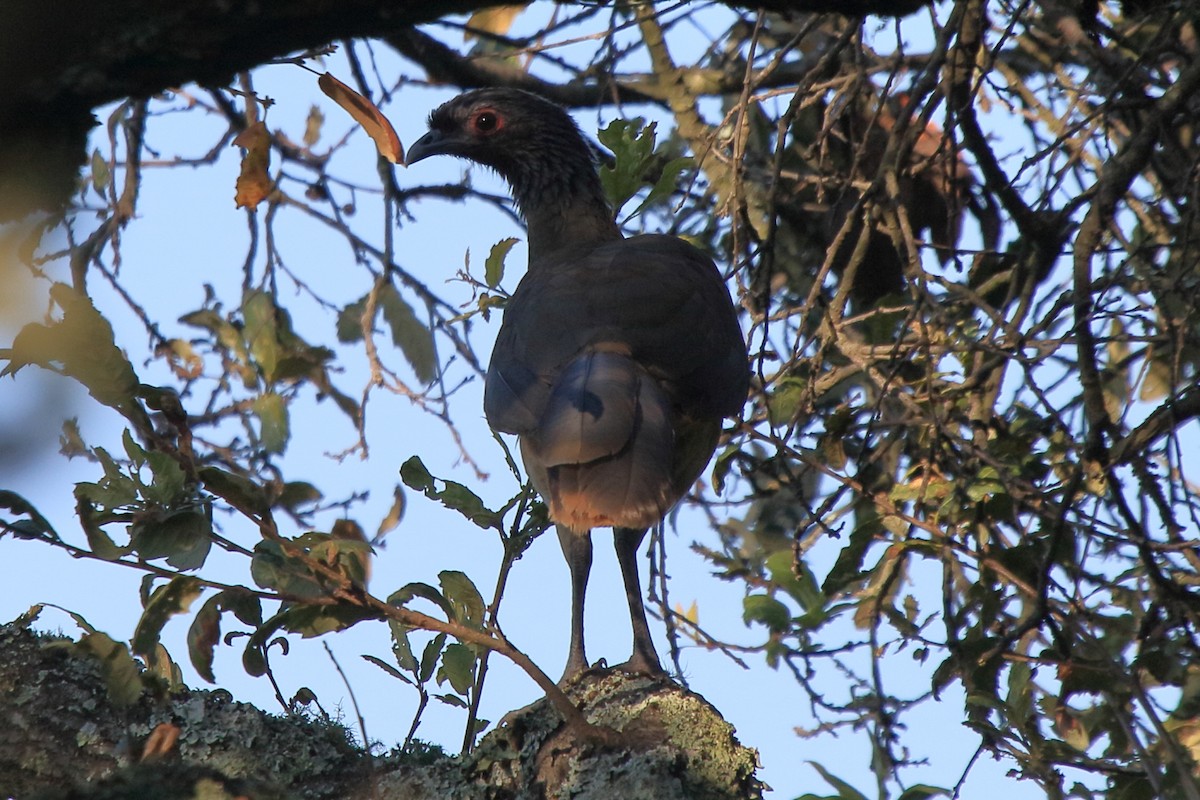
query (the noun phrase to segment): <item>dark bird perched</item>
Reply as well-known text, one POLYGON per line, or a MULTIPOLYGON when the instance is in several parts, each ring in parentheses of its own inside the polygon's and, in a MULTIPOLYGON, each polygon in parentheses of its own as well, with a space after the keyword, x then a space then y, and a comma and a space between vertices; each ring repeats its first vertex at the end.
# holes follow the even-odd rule
POLYGON ((565 110, 533 94, 511 89, 484 89, 465 93, 434 110, 428 132, 409 149, 408 165, 438 153, 462 157, 495 169, 507 180, 528 227, 529 267, 508 303, 486 377, 484 407, 492 429, 517 435, 528 475, 549 506, 572 577, 572 630, 564 681, 587 668, 583 631, 584 596, 592 559, 591 528, 611 525, 632 621, 634 654, 621 668, 635 672, 663 674, 646 622, 635 555, 648 527, 658 522, 698 478, 715 450, 723 417, 737 414, 745 401, 749 378, 747 352, 732 302, 719 272, 709 257, 678 238, 659 234, 623 238, 605 198, 589 145, 565 110))

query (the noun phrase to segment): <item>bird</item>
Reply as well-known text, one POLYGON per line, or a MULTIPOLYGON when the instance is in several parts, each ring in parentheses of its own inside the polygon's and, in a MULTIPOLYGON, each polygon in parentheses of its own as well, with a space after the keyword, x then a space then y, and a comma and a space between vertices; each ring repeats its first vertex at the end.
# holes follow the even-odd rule
POLYGON ((483 411, 492 430, 516 435, 527 475, 547 506, 572 577, 570 649, 561 685, 589 669, 583 629, 585 594, 592 561, 591 529, 611 526, 632 625, 632 656, 616 668, 629 673, 665 677, 649 631, 638 575, 637 552, 648 528, 660 522, 697 480, 716 450, 724 418, 740 415, 749 387, 749 360, 736 309, 720 271, 709 256, 680 238, 660 233, 624 237, 603 191, 592 146, 565 109, 539 95, 511 88, 486 88, 465 92, 432 111, 426 133, 410 146, 407 166, 437 154, 463 158, 494 170, 509 183, 515 203, 527 226, 528 269, 507 301, 485 378, 483 411))

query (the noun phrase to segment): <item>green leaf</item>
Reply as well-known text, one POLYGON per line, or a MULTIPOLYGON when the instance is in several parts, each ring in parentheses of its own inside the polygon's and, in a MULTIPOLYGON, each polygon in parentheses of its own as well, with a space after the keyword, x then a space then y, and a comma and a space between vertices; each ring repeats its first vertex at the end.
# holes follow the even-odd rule
POLYGON ((260 626, 263 620, 261 602, 260 598, 247 589, 236 587, 220 592, 222 609, 231 611, 239 621, 247 625, 260 626))
POLYGON ((448 620, 453 620, 455 612, 452 604, 435 588, 423 582, 411 582, 389 596, 387 600, 389 604, 401 607, 405 605, 414 597, 419 597, 434 603, 446 614, 448 620))
POLYGON ((210 466, 199 469, 199 475, 206 489, 237 507, 245 509, 256 515, 268 515, 269 505, 265 493, 259 485, 244 477, 210 466))
POLYGON ((265 654, 265 645, 251 636, 243 653, 243 668, 247 674, 253 677, 260 677, 267 673, 267 664, 265 654))
POLYGON ((105 191, 111 183, 111 172, 107 163, 98 148, 93 151, 90 162, 91 172, 91 182, 93 189, 97 195, 103 198, 105 191))
POLYGON ((220 624, 222 593, 217 593, 208 599, 202 606, 189 627, 186 639, 190 660, 200 677, 208 683, 216 683, 212 669, 214 650, 220 639, 220 624))
POLYGON ((791 614, 786 605, 768 594, 753 594, 745 597, 743 601, 743 619, 748 625, 752 622, 760 622, 766 625, 772 632, 780 632, 788 629, 791 621, 791 614))
POLYGON ((443 594, 450 603, 453 610, 454 620, 464 625, 478 629, 482 624, 485 605, 482 597, 470 578, 460 571, 446 570, 438 573, 443 594))
POLYGON ((186 476, 178 461, 166 452, 152 451, 146 454, 146 459, 150 466, 153 480, 149 485, 143 485, 140 493, 147 502, 160 505, 171 505, 181 501, 189 494, 186 490, 186 476))
POLYGON ((81 496, 80 488, 91 484, 78 484, 76 488, 76 512, 87 538, 89 547, 92 553, 101 559, 114 561, 131 552, 131 547, 119 547, 101 528, 101 516, 96 509, 85 497, 81 496))
POLYGON ((301 559, 285 554, 279 542, 271 540, 262 540, 255 545, 251 563, 251 576, 256 585, 264 589, 274 590, 284 594, 306 599, 322 597, 326 594, 322 584, 301 559))
POLYGON ((436 357, 432 332, 427 325, 418 319, 409 305, 403 299, 393 285, 387 284, 381 288, 378 301, 383 313, 384 318, 391 330, 393 343, 400 348, 420 382, 427 383, 432 381, 436 373, 436 357))
POLYGON ((98 659, 109 698, 115 705, 123 707, 130 705, 140 697, 143 687, 138 666, 123 643, 118 642, 102 632, 93 631, 83 635, 76 646, 77 651, 91 655, 98 659))
POLYGON ((599 141, 614 154, 614 162, 599 169, 602 186, 615 211, 619 212, 621 208, 645 183, 643 176, 654 149, 656 122, 646 126, 642 117, 630 120, 616 119, 598 133, 599 141))
POLYGON ((827 598, 817 585, 814 575, 803 561, 798 564, 794 563, 794 555, 789 549, 776 551, 766 559, 766 566, 771 576, 772 582, 789 594, 806 611, 825 608, 827 598))
POLYGON ((926 798, 937 797, 942 796, 949 797, 951 793, 947 789, 921 784, 909 786, 896 800, 926 800, 926 798))
POLYGON ((361 657, 365 660, 375 665, 384 671, 389 675, 409 685, 415 685, 413 681, 398 670, 393 666, 372 655, 364 654, 361 657))
POLYGON ((295 511, 301 506, 319 502, 323 497, 322 493, 310 483, 302 481, 293 481, 285 483, 276 500, 277 504, 289 510, 295 511))
POLYGON ((0 490, 0 508, 27 518, 20 520, 0 519, 0 536, 11 532, 15 537, 23 539, 41 539, 51 541, 60 541, 59 535, 41 513, 19 494, 5 490, 0 490))
POLYGON ((122 437, 122 441, 123 447, 135 470, 140 470, 146 462, 146 453, 134 439, 129 429, 124 429, 122 437))
POLYGON ((447 637, 445 633, 439 633, 429 642, 423 650, 418 677, 420 683, 426 683, 432 676, 447 637))
POLYGON ((393 643, 392 649, 398 665, 403 669, 415 675, 419 669, 419 665, 412 651, 410 642, 407 633, 407 627, 395 620, 389 619, 388 623, 393 643))
POLYGON ((306 605, 290 607, 277 616, 282 627, 291 632, 299 634, 304 638, 310 638, 346 629, 364 620, 377 618, 377 614, 368 608, 343 604, 337 605, 313 606, 306 605))
POLYGON ((243 334, 251 355, 258 366, 267 383, 273 383, 276 377, 276 370, 280 356, 279 337, 277 327, 277 307, 271 295, 256 289, 246 293, 243 298, 242 313, 245 323, 243 334))
POLYGON ((148 658, 152 656, 158 644, 162 629, 171 616, 187 611, 193 601, 200 595, 202 588, 198 579, 190 576, 177 576, 153 592, 137 624, 131 643, 133 651, 137 654, 148 658))
POLYGON ((115 342, 111 325, 95 308, 90 299, 66 284, 56 283, 50 289, 51 297, 62 310, 62 320, 47 326, 37 323, 27 324, 17 335, 9 352, 8 363, 0 373, 0 377, 15 373, 28 364, 62 372, 83 384, 97 401, 114 408, 120 408, 132 404, 139 381, 131 365, 115 342))
POLYGON ((443 678, 449 681, 454 690, 460 694, 467 694, 474 681, 474 667, 477 659, 470 647, 460 643, 452 643, 446 647, 442 655, 442 669, 439 674, 439 679, 443 678))
POLYGON ((435 479, 428 471, 418 456, 412 456, 401 466, 400 473, 402 480, 408 487, 421 492, 427 497, 440 502, 449 509, 456 511, 481 528, 499 528, 501 522, 500 515, 486 508, 480 498, 463 485, 452 481, 441 481, 445 488, 441 490, 436 489, 435 479))
POLYGON ((821 589, 826 596, 834 596, 851 582, 861 579, 863 562, 870 544, 874 541, 876 528, 872 525, 863 524, 858 526, 851 532, 848 543, 840 552, 834 565, 824 580, 821 589))
POLYGON ((644 210, 652 207, 669 196, 676 190, 680 178, 683 174, 692 164, 692 159, 686 156, 673 158, 663 166, 660 176, 645 198, 628 217, 636 216, 644 210))
POLYGON ((257 397, 253 403, 253 412, 260 420, 260 438, 262 445, 267 452, 279 454, 284 451, 289 438, 289 414, 286 402, 282 396, 274 392, 268 392, 257 397))
POLYGON ((351 343, 363 340, 363 331, 362 318, 367 306, 369 294, 343 308, 338 314, 336 328, 338 341, 344 343, 351 343))
POLYGON ((494 289, 498 287, 503 278, 505 267, 505 261, 512 248, 519 240, 509 236, 493 245, 485 262, 485 282, 488 287, 494 289))
POLYGON ((717 494, 723 494, 725 482, 731 469, 735 462, 735 457, 741 453, 740 447, 731 444, 715 457, 712 475, 712 487, 717 494))
POLYGON ((197 569, 203 565, 211 548, 212 523, 206 510, 199 508, 188 508, 162 515, 149 513, 139 515, 130 527, 130 546, 142 559, 149 560, 165 558, 168 564, 180 570, 197 569))
POLYGON ((807 762, 819 772, 825 781, 839 792, 839 797, 842 800, 867 800, 866 796, 857 790, 851 785, 832 774, 820 764, 811 760, 807 762))
POLYGON ((787 377, 775 383, 774 387, 767 397, 767 411, 771 424, 779 426, 786 425, 799 415, 801 404, 806 401, 810 388, 808 381, 797 377, 787 377))

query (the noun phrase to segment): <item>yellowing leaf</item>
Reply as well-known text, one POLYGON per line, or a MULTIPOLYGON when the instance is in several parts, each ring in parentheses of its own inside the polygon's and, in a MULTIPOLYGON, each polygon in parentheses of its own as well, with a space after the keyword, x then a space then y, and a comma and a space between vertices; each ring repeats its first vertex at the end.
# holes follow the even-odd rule
POLYGON ((464 41, 470 41, 479 38, 475 31, 490 33, 497 35, 504 35, 509 31, 515 19, 526 6, 523 4, 497 6, 480 10, 473 13, 468 22, 463 35, 464 41))
POLYGON ((243 148, 245 152, 241 166, 241 171, 236 183, 235 203, 237 208, 246 207, 254 210, 260 202, 268 196, 273 187, 268 172, 270 157, 270 135, 264 123, 256 122, 244 130, 233 140, 233 144, 243 148))
POLYGON ((391 123, 373 103, 328 73, 324 73, 318 79, 319 86, 324 93, 350 114, 353 119, 358 122, 374 142, 380 155, 394 164, 404 164, 404 152, 403 147, 391 123))
POLYGON ((323 113, 319 106, 313 104, 306 120, 305 131, 303 135, 303 141, 306 147, 311 147, 316 144, 320 137, 325 118, 323 113))
POLYGON ((372 544, 379 544, 385 536, 398 526, 406 509, 406 497, 402 486, 397 485, 394 490, 394 501, 387 514, 380 523, 375 536, 372 540, 372 544))
POLYGON ((674 610, 677 615, 682 618, 693 624, 698 624, 698 607, 697 603, 694 599, 690 606, 685 610, 681 604, 676 603, 674 610))
POLYGON ((192 380, 199 377, 203 371, 203 361, 188 341, 176 338, 170 340, 160 347, 159 353, 165 356, 173 373, 178 377, 185 380, 192 380))

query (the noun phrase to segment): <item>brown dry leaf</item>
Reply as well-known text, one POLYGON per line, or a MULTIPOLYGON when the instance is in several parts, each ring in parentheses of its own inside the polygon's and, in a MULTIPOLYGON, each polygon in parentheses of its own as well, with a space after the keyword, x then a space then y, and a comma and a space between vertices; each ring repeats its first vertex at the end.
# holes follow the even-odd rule
POLYGON ((241 166, 241 171, 236 183, 235 203, 238 208, 247 207, 253 210, 274 189, 268 173, 270 158, 270 135, 264 123, 260 121, 249 126, 234 139, 233 144, 243 148, 245 152, 241 166))
POLYGON ((145 762, 160 759, 171 754, 175 750, 182 731, 179 727, 169 723, 160 723, 151 733, 147 740, 142 752, 141 761, 145 762))
POLYGON ((367 99, 328 73, 324 73, 318 79, 319 86, 324 93, 350 114, 353 119, 360 124, 374 142, 379 153, 393 164, 404 164, 404 152, 403 147, 392 125, 377 107, 367 99))
POLYGON ((310 148, 316 144, 320 138, 321 132, 325 119, 324 115, 319 106, 313 104, 307 117, 303 141, 306 147, 310 148))
POLYGON ((474 31, 480 31, 498 35, 504 35, 509 31, 515 19, 525 7, 525 4, 498 6, 484 9, 474 12, 468 21, 466 28, 463 35, 464 41, 471 41, 479 37, 474 31))

